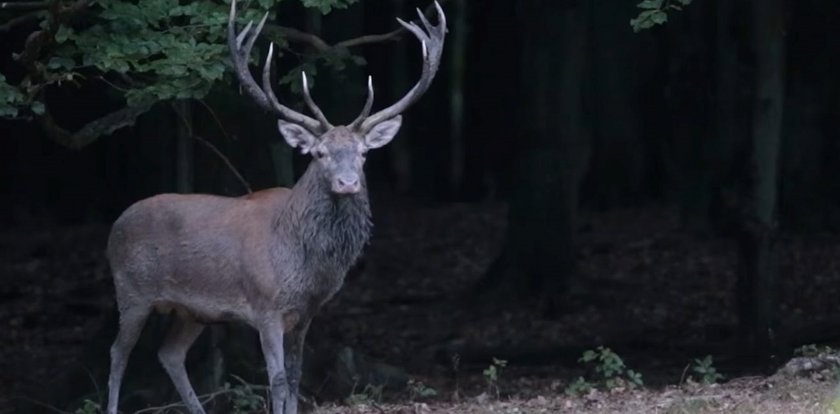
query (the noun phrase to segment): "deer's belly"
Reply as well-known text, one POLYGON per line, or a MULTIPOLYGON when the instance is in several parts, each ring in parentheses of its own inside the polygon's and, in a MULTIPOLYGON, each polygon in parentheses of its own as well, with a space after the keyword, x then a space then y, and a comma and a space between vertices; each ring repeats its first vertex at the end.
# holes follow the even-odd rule
POLYGON ((204 324, 209 324, 235 322, 248 322, 250 317, 239 309, 228 307, 208 306, 200 304, 190 304, 170 302, 157 302, 154 307, 159 313, 175 313, 178 317, 198 322, 204 324))

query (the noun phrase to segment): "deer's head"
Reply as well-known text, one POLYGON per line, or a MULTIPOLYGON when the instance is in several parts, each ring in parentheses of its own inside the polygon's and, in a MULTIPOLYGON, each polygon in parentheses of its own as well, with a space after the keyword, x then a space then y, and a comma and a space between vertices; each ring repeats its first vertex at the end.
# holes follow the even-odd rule
POLYGON ((355 194, 362 190, 363 168, 367 151, 382 147, 392 140, 400 128, 402 119, 400 114, 421 97, 429 87, 439 67, 446 30, 445 16, 439 4, 435 2, 439 23, 435 26, 428 21, 423 13, 418 10, 419 17, 424 29, 413 22, 407 23, 398 18, 398 22, 420 40, 423 54, 423 64, 421 78, 409 92, 396 103, 371 115, 374 96, 372 78, 368 77, 368 98, 360 114, 351 124, 333 126, 310 96, 306 74, 302 73, 304 100, 315 118, 293 110, 279 103, 271 87, 270 70, 274 44, 270 45, 268 55, 263 69, 261 86, 253 79, 247 64, 250 52, 267 18, 267 13, 253 31, 251 22, 237 35, 235 26, 236 0, 232 0, 228 26, 228 43, 237 77, 245 91, 263 108, 277 114, 279 131, 289 145, 313 156, 313 162, 317 163, 322 179, 326 180, 334 194, 355 194))

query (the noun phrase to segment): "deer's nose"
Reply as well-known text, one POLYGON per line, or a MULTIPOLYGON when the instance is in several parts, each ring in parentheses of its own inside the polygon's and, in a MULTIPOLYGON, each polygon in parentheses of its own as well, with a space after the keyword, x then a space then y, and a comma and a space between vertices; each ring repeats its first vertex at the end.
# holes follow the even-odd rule
POLYGON ((336 177, 334 183, 333 189, 335 193, 342 194, 351 194, 359 192, 360 188, 360 183, 358 175, 354 174, 343 174, 336 177))

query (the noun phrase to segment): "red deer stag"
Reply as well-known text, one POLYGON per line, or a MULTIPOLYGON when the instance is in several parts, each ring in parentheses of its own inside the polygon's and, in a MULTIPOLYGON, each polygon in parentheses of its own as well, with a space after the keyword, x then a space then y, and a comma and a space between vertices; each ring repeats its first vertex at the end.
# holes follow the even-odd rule
POLYGON ((107 414, 117 414, 119 390, 128 358, 151 311, 174 313, 174 321, 158 352, 159 359, 191 414, 205 413, 189 381, 184 363, 186 354, 207 323, 237 321, 257 329, 267 367, 273 413, 297 414, 304 337, 316 311, 338 291, 348 270, 361 253, 371 230, 369 203, 363 169, 366 151, 387 145, 401 126, 401 113, 420 98, 429 87, 439 67, 446 29, 444 12, 435 2, 439 24, 433 25, 420 13, 420 24, 397 21, 420 40, 423 54, 422 73, 416 85, 396 103, 371 115, 373 100, 372 80, 368 78, 368 97, 360 115, 348 126, 332 126, 310 96, 304 73, 304 99, 315 119, 280 104, 271 88, 270 73, 273 45, 269 49, 260 88, 248 68, 249 54, 266 20, 265 16, 253 31, 251 22, 237 35, 235 26, 236 4, 232 0, 228 25, 228 42, 235 71, 242 88, 262 108, 277 114, 279 131, 289 145, 313 156, 305 173, 292 188, 272 188, 238 198, 204 195, 163 194, 142 200, 129 207, 114 224, 108 240, 107 254, 114 277, 119 314, 119 331, 112 346, 107 414))

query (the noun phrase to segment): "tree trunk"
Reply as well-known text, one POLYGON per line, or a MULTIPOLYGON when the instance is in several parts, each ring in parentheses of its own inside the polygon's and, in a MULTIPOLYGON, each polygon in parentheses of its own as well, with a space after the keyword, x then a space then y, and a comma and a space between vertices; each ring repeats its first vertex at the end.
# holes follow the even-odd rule
POLYGON ((190 101, 180 100, 173 104, 177 119, 176 140, 176 150, 175 171, 176 191, 180 193, 190 193, 194 191, 194 170, 193 166, 194 156, 194 141, 192 135, 192 113, 190 101))
POLYGON ((777 291, 777 279, 779 270, 776 231, 778 164, 783 114, 785 69, 784 8, 783 0, 752 0, 753 42, 757 58, 756 81, 752 138, 753 145, 751 195, 740 242, 740 269, 738 284, 740 333, 744 350, 754 355, 769 356, 774 347, 777 291))
POLYGON ((272 162, 276 187, 277 186, 291 187, 294 183, 293 154, 293 150, 284 142, 279 140, 268 144, 272 162))
POLYGON ((644 60, 646 50, 639 47, 640 37, 632 35, 627 26, 627 19, 634 11, 635 2, 621 1, 600 1, 590 15, 592 20, 591 41, 591 50, 594 102, 593 138, 595 147, 592 160, 593 167, 585 189, 599 205, 609 207, 627 201, 640 194, 646 159, 645 142, 640 138, 638 120, 639 66, 644 60))
MULTIPOLYGON (((411 142, 410 128, 403 127, 401 136, 391 142, 389 149, 391 168, 393 172, 395 189, 400 193, 405 193, 409 191, 413 180, 412 173, 411 142)), ((395 101, 410 88, 409 82, 407 77, 408 67, 406 44, 411 42, 402 41, 396 44, 392 49, 391 82, 389 86, 391 102, 395 101)), ((394 0, 394 14, 398 16, 405 16, 407 11, 404 0, 394 0)))
POLYGON ((520 101, 532 103, 520 113, 520 139, 524 147, 514 156, 512 173, 515 180, 509 192, 508 230, 503 251, 479 286, 480 291, 493 290, 509 297, 511 292, 527 298, 540 295, 544 311, 550 315, 556 313, 558 301, 566 290, 569 279, 574 270, 574 231, 580 181, 587 163, 589 147, 582 114, 582 88, 585 72, 587 31, 585 5, 568 6, 556 2, 537 1, 522 5, 525 36, 522 59, 534 69, 521 88, 525 94, 520 101), (555 46, 546 46, 540 39, 563 39, 555 46))
POLYGON ((464 171, 464 143, 463 132, 464 110, 464 83, 466 50, 468 38, 467 13, 468 4, 467 0, 456 0, 452 33, 450 52, 450 99, 451 103, 450 112, 450 156, 449 187, 453 195, 461 191, 463 185, 464 171))
POLYGON ((712 228, 718 231, 729 232, 733 222, 732 213, 737 213, 724 192, 723 187, 733 188, 732 178, 733 170, 739 168, 736 164, 736 154, 743 153, 748 144, 749 138, 745 132, 749 129, 739 121, 747 119, 747 113, 739 107, 739 91, 743 89, 738 75, 739 69, 738 52, 739 42, 735 32, 736 24, 735 6, 731 0, 718 0, 716 4, 715 64, 715 132, 712 143, 714 150, 714 164, 709 166, 711 176, 709 192, 711 196, 705 213, 712 228))

